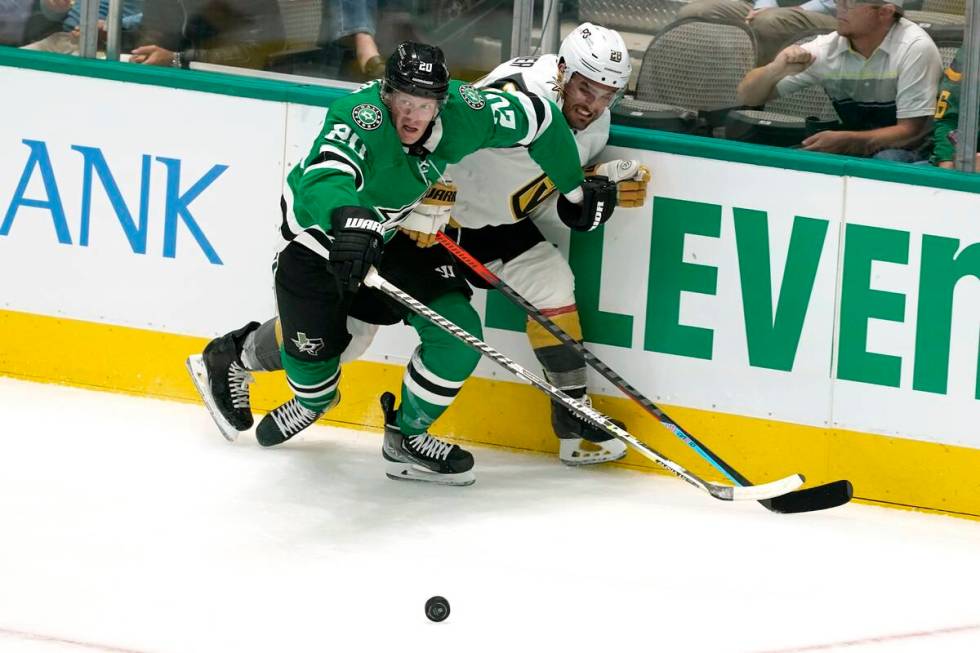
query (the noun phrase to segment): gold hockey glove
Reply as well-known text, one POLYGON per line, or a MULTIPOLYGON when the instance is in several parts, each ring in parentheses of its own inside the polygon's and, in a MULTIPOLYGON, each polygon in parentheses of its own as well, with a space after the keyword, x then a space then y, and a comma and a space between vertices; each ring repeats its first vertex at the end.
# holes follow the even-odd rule
POLYGON ((618 206, 625 208, 634 208, 643 206, 646 200, 647 186, 651 178, 651 174, 648 168, 635 160, 614 160, 596 165, 592 169, 587 169, 586 174, 593 174, 608 177, 610 181, 616 182, 618 190, 618 206))
POLYGON ((449 221, 452 208, 456 200, 457 190, 455 185, 450 182, 432 184, 422 200, 405 219, 398 228, 405 233, 421 248, 431 247, 437 243, 436 234, 445 227, 449 221))

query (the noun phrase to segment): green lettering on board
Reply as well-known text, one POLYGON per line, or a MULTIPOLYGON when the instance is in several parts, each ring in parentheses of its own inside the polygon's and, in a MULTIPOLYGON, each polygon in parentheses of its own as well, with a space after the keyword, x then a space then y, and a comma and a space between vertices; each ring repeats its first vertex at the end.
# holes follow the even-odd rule
POLYGON ((905 294, 870 289, 872 261, 881 261, 908 264, 909 232, 849 223, 846 229, 839 323, 839 337, 837 378, 893 387, 900 387, 901 357, 867 352, 868 323, 871 318, 900 322, 904 322, 905 294))
MULTIPOLYGON (((918 302, 913 386, 915 390, 945 394, 947 391, 953 308, 954 290, 960 279, 971 275, 980 279, 980 243, 973 243, 956 256, 961 242, 957 239, 923 235, 918 302)), ((975 391, 976 398, 980 400, 980 355, 978 357, 977 385, 975 391)))
POLYGON ((752 366, 785 371, 792 370, 812 292, 829 221, 799 216, 795 217, 774 316, 772 297, 772 280, 767 212, 734 207, 733 211, 745 327, 749 361, 752 366))
POLYGON ((583 332, 584 339, 589 342, 630 348, 632 344, 633 316, 600 310, 599 305, 601 287, 604 227, 600 227, 590 232, 571 232, 569 251, 569 258, 572 270, 575 276, 575 294, 583 332))
POLYGON ((712 359, 713 333, 711 329, 679 324, 679 316, 682 291, 716 295, 718 271, 716 267, 683 262, 684 241, 686 233, 719 238, 722 206, 655 196, 650 261, 648 276, 648 295, 644 346, 646 350, 705 359, 712 359))
POLYGON ((485 327, 524 332, 527 318, 523 310, 517 306, 501 292, 492 289, 487 291, 487 297, 485 317, 485 327))
MULTIPOLYGON (((575 295, 585 340, 589 342, 612 345, 627 348, 632 347, 632 334, 633 316, 599 310, 600 285, 602 275, 603 227, 591 232, 572 232, 569 254, 570 265, 575 276, 575 295)), ((502 293, 490 290, 487 295, 485 323, 487 327, 521 332, 525 330, 527 315, 502 293)))

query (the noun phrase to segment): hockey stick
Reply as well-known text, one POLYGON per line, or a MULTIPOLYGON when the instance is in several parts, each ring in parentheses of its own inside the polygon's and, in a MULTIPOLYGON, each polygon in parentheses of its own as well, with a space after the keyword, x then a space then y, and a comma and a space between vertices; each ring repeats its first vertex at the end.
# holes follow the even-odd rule
MULTIPOLYGON (((687 444, 732 482, 741 486, 751 486, 751 482, 690 434, 630 384, 551 320, 442 231, 437 234, 437 240, 472 271, 523 309, 525 313, 565 345, 583 356, 588 364, 627 396, 662 423, 670 431, 687 444)), ((853 488, 848 480, 838 480, 833 482, 759 501, 766 509, 778 513, 797 513, 827 509, 845 504, 852 498, 853 488)))
POLYGON ((692 485, 701 489, 720 500, 760 500, 782 495, 800 487, 805 480, 801 475, 796 474, 762 485, 739 487, 717 484, 705 481, 660 454, 618 426, 602 414, 572 398, 453 323, 387 281, 371 268, 364 280, 365 285, 379 290, 492 360, 551 396, 579 415, 599 426, 610 435, 632 446, 645 456, 692 485))

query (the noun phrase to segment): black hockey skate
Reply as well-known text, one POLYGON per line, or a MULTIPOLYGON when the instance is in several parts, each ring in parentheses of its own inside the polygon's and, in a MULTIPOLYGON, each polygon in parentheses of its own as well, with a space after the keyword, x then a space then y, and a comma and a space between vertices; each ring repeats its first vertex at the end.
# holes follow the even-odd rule
POLYGON ((316 422, 316 420, 327 411, 314 411, 305 407, 294 397, 269 413, 262 418, 256 430, 256 437, 259 444, 265 447, 275 446, 284 442, 316 422))
MULTIPOLYGON (((604 463, 621 459, 626 455, 627 447, 623 442, 611 436, 598 426, 574 413, 559 402, 552 401, 552 427, 559 440, 559 457, 564 464, 573 466, 604 463)), ((591 408, 591 399, 586 393, 579 397, 574 397, 580 402, 591 408)), ((625 429, 625 424, 619 420, 611 419, 618 427, 625 429)))
POLYGON ((188 357, 186 365, 196 388, 223 436, 230 441, 235 441, 238 432, 248 430, 254 424, 250 406, 249 384, 255 380, 241 362, 242 346, 247 335, 260 325, 256 322, 251 322, 242 328, 212 340, 205 348, 203 354, 188 357))
POLYGON ((381 396, 380 400, 385 419, 385 426, 383 448, 383 457, 386 462, 386 474, 389 478, 397 480, 412 480, 458 486, 472 485, 476 480, 472 470, 474 462, 471 454, 457 445, 444 442, 427 433, 411 436, 404 436, 397 425, 397 412, 395 408, 395 395, 387 392, 381 396))

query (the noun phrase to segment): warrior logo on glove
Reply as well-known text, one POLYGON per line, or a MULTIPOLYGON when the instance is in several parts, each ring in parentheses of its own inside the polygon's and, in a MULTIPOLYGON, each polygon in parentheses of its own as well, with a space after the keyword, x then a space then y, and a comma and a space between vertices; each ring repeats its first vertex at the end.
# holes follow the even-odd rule
POLYGON ((361 206, 342 206, 335 209, 332 214, 332 224, 344 226, 334 228, 334 234, 329 253, 330 267, 338 287, 338 293, 348 292, 356 292, 371 267, 380 263, 384 240, 384 226, 376 220, 373 212, 361 206))
POLYGON ((456 201, 457 187, 450 182, 441 182, 432 185, 428 190, 422 200, 402 222, 399 226, 400 230, 409 236, 419 247, 424 248, 430 247, 436 244, 436 235, 449 221, 452 208, 456 201))

